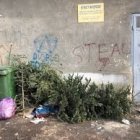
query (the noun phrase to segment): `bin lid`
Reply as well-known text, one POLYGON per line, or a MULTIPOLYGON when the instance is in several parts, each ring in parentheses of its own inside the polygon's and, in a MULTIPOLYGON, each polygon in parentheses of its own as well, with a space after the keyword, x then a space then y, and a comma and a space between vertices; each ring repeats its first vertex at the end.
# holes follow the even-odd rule
POLYGON ((12 72, 12 68, 7 66, 8 67, 4 66, 0 66, 0 75, 6 75, 11 72, 12 72))

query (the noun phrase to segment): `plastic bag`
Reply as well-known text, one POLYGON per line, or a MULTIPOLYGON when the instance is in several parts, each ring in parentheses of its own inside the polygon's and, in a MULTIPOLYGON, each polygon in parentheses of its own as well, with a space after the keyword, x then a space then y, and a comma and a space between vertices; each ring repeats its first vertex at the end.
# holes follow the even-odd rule
POLYGON ((7 98, 3 98, 5 99, 0 100, 0 120, 7 119, 8 119, 15 115, 16 108, 16 104, 14 100, 12 98, 8 97, 7 98))
POLYGON ((32 113, 34 116, 39 118, 48 116, 49 114, 49 108, 48 108, 44 106, 40 105, 40 106, 34 109, 32 113))
POLYGON ((51 114, 52 115, 53 114, 57 114, 59 110, 59 107, 56 105, 49 104, 45 103, 44 105, 41 105, 33 110, 32 115, 34 115, 34 116, 39 118, 44 117, 46 117, 51 114))

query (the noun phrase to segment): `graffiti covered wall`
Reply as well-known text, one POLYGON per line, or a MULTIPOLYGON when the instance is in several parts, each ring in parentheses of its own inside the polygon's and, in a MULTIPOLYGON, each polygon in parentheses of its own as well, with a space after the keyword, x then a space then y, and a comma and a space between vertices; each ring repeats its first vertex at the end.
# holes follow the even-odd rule
POLYGON ((129 65, 127 59, 131 53, 129 47, 128 49, 125 43, 120 44, 116 43, 112 44, 100 43, 102 44, 92 43, 88 43, 77 47, 73 48, 73 55, 77 61, 77 64, 81 64, 81 63, 85 62, 89 64, 91 64, 95 62, 98 66, 96 67, 98 71, 102 71, 107 70, 107 67, 112 64, 113 66, 113 63, 115 67, 123 66, 127 66, 129 65), (117 55, 117 59, 116 57, 117 55))
POLYGON ((131 60, 131 28, 130 24, 131 20, 131 13, 140 12, 139 6, 140 4, 140 0, 135 0, 132 4, 131 0, 111 0, 85 0, 87 1, 75 0, 68 1, 62 0, 41 0, 43 1, 31 0, 12 0, 8 1, 2 0, 0 2, 0 64, 3 65, 8 64, 12 61, 10 56, 17 55, 26 57, 28 61, 31 61, 33 65, 39 66, 41 63, 45 63, 55 65, 59 69, 64 72, 74 72, 107 73, 130 74, 131 60), (104 22, 90 23, 78 23, 77 16, 77 8, 78 4, 93 3, 98 3, 96 2, 104 3, 104 16, 105 14, 104 22))
POLYGON ((39 67, 41 63, 47 63, 47 64, 51 63, 52 57, 53 59, 53 54, 55 50, 57 47, 57 38, 52 35, 44 34, 46 35, 42 35, 38 37, 34 40, 34 44, 35 50, 33 53, 32 61, 31 61, 33 65, 37 66, 38 67, 39 67))

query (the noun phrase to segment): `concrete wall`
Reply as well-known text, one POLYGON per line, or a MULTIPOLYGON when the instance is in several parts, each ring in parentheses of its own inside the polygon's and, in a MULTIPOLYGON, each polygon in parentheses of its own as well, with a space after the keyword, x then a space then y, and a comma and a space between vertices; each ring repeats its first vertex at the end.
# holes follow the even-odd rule
POLYGON ((39 65, 42 61, 48 63, 52 63, 56 67, 61 70, 65 73, 74 72, 91 73, 121 75, 127 77, 125 81, 131 81, 131 28, 130 24, 131 20, 131 14, 136 12, 140 12, 140 0, 0 0, 0 64, 4 65, 10 62, 8 59, 14 55, 18 55, 22 57, 26 57, 35 65, 39 65), (102 23, 78 23, 77 18, 77 4, 97 3, 95 2, 103 2, 105 6, 105 21, 102 23))

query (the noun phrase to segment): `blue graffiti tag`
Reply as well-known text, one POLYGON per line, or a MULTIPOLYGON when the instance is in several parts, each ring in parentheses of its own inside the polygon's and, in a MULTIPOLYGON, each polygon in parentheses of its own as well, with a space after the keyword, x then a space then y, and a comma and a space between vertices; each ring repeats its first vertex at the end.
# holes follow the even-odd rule
POLYGON ((51 63, 51 59, 53 55, 54 51, 57 47, 57 38, 52 35, 48 34, 44 34, 46 35, 42 35, 38 37, 34 40, 35 51, 34 51, 31 63, 35 66, 39 67, 41 63, 45 63, 47 64, 51 63))

